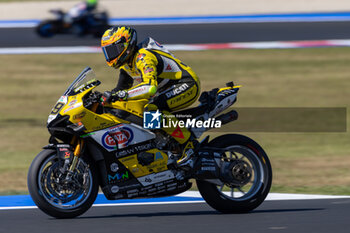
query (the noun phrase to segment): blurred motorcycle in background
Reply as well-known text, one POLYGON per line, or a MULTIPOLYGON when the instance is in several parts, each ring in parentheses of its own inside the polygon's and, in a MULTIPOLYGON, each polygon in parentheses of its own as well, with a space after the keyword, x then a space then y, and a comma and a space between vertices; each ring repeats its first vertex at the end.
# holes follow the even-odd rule
POLYGON ((103 32, 111 26, 108 23, 108 13, 104 11, 91 10, 83 3, 76 5, 72 8, 69 11, 65 12, 59 9, 49 10, 55 15, 55 19, 50 19, 44 20, 37 25, 36 30, 39 36, 47 38, 51 37, 57 34, 74 34, 78 36, 92 35, 96 37, 102 36, 103 32))

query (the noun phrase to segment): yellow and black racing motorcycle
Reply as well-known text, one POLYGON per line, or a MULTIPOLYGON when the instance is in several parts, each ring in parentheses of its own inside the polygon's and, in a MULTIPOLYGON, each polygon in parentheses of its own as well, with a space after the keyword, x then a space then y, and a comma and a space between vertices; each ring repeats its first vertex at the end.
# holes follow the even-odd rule
POLYGON ((206 130, 217 127, 237 119, 237 112, 221 113, 235 102, 239 87, 229 83, 223 88, 201 93, 199 106, 177 112, 143 112, 148 100, 117 101, 109 104, 101 105, 101 93, 93 90, 101 83, 96 78, 91 68, 87 67, 73 82, 59 99, 49 116, 47 126, 51 135, 49 143, 33 160, 28 173, 28 186, 31 197, 37 206, 47 214, 57 218, 71 218, 81 215, 91 207, 97 197, 99 186, 108 200, 159 197, 179 194, 191 188, 191 181, 195 179, 200 194, 211 207, 223 213, 240 213, 250 211, 259 206, 265 199, 271 187, 272 173, 270 162, 264 150, 253 140, 245 136, 237 134, 228 134, 217 137, 210 141, 208 136, 201 141, 197 140, 206 130), (164 123, 161 128, 158 123, 164 123))

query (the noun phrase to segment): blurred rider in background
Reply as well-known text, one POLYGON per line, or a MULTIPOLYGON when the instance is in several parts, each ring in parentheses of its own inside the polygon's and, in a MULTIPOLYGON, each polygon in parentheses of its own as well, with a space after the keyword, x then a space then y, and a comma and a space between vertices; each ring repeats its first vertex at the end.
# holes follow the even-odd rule
POLYGON ((95 0, 87 0, 77 4, 71 8, 65 16, 64 18, 64 22, 68 24, 72 24, 74 22, 79 22, 80 20, 80 25, 79 23, 80 28, 76 28, 77 31, 76 34, 80 34, 86 29, 87 25, 92 25, 94 20, 92 14, 97 7, 99 1, 95 0))
POLYGON ((97 0, 86 0, 88 1, 81 2, 75 5, 68 11, 68 15, 72 18, 76 18, 81 16, 81 15, 89 13, 93 11, 97 8, 98 2, 97 0))
POLYGON ((103 98, 104 102, 112 102, 118 100, 123 101, 141 99, 149 99, 149 103, 145 107, 145 111, 166 110, 170 112, 176 110, 184 108, 195 102, 198 97, 200 90, 200 83, 198 78, 191 68, 178 59, 165 48, 157 42, 151 38, 147 38, 141 43, 137 44, 137 34, 134 29, 126 26, 114 27, 107 30, 102 36, 101 45, 106 61, 109 66, 119 70, 119 79, 116 88, 103 94, 103 98))

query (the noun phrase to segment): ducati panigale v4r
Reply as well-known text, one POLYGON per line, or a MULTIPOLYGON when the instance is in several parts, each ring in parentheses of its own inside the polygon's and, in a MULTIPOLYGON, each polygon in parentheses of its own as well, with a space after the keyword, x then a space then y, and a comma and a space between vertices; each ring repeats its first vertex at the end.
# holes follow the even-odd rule
MULTIPOLYGON (((159 197, 179 194, 191 188, 191 181, 195 180, 200 194, 211 207, 223 213, 240 213, 250 211, 259 206, 264 201, 271 187, 272 173, 270 162, 264 150, 254 141, 246 136, 235 134, 227 134, 219 136, 209 141, 209 136, 200 141, 196 140, 209 128, 199 127, 166 127, 150 129, 144 125, 144 107, 149 101, 145 99, 115 102, 103 105, 100 101, 101 93, 93 91, 100 83, 95 77, 91 68, 87 67, 72 83, 57 102, 49 116, 47 126, 51 135, 49 143, 33 160, 28 173, 28 184, 30 195, 38 207, 47 214, 57 218, 72 218, 80 215, 89 209, 94 202, 100 186, 107 199, 111 200, 124 199, 159 197)), ((232 82, 225 87, 202 93, 199 106, 177 112, 169 113, 162 111, 165 126, 175 119, 164 117, 168 114, 176 116, 191 116, 190 123, 214 119, 224 124, 237 119, 237 112, 221 113, 235 102, 239 86, 234 86, 232 82)))

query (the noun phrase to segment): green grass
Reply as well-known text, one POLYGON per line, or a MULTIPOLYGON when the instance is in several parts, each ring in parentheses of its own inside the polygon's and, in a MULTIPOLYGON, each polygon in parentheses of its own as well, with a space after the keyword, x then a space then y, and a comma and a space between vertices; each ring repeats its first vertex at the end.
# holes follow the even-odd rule
MULTIPOLYGON (((175 55, 193 68, 201 79, 202 90, 209 90, 216 87, 222 87, 227 82, 232 80, 241 86, 236 107, 349 107, 350 91, 350 48, 320 48, 318 49, 270 50, 230 50, 187 52, 176 52, 175 55)), ((34 157, 47 142, 49 135, 45 126, 48 114, 56 101, 68 85, 83 68, 88 65, 94 69, 97 76, 103 83, 99 88, 100 91, 113 88, 117 80, 117 72, 106 65, 102 54, 74 54, 70 55, 0 55, 1 67, 1 75, 0 96, 1 100, 0 119, 0 194, 26 193, 26 174, 31 161, 34 157)), ((272 191, 277 192, 335 194, 350 194, 350 133, 243 133, 260 143, 270 157, 273 167, 274 175, 272 191)))

